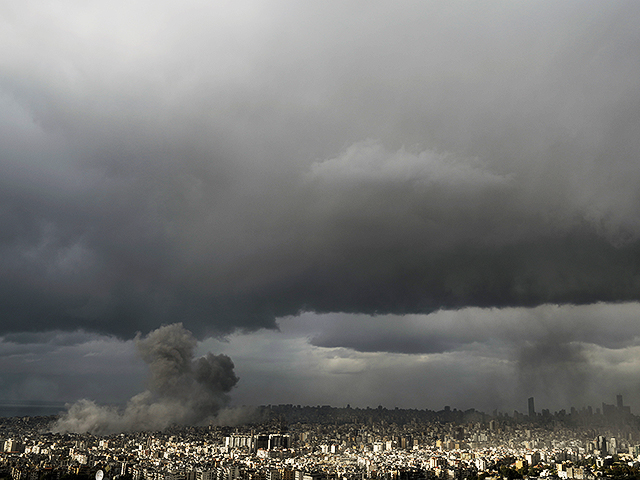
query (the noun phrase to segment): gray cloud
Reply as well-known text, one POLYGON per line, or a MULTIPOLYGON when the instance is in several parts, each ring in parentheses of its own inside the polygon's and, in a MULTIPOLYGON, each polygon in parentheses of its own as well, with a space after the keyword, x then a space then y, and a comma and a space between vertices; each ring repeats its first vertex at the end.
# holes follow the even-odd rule
POLYGON ((206 340, 201 348, 223 349, 232 357, 242 380, 233 394, 234 405, 256 403, 256 391, 264 403, 324 404, 361 406, 375 406, 440 409, 445 405, 462 409, 477 408, 489 413, 495 409, 510 413, 515 409, 526 412, 528 397, 535 396, 538 411, 543 408, 554 410, 613 402, 616 394, 621 394, 634 413, 639 409, 637 375, 640 370, 636 332, 637 303, 622 306, 602 305, 594 307, 541 307, 533 314, 527 309, 496 310, 470 309, 432 314, 430 318, 369 318, 374 326, 367 329, 367 319, 348 315, 326 315, 306 314, 279 320, 280 331, 264 331, 231 335, 226 342, 206 340), (403 338, 417 337, 417 342, 444 337, 456 347, 445 351, 390 352, 381 348, 386 337, 391 337, 387 345, 396 348, 403 338), (308 341, 327 332, 340 333, 346 338, 342 345, 337 339, 332 346, 309 345, 308 341), (372 344, 377 334, 378 351, 359 351, 348 347, 359 333, 372 344), (603 324, 593 332, 582 336, 583 340, 572 338, 571 330, 580 330, 580 317, 586 318, 584 330, 594 328, 598 316, 603 324), (630 338, 614 342, 607 338, 606 331, 618 331, 630 338), (476 341, 466 340, 476 332, 483 332, 476 341), (397 330, 407 332, 393 336, 393 321, 397 330), (477 323, 469 326, 469 313, 477 323), (557 338, 553 336, 555 324, 558 332, 557 338))
MULTIPOLYGON (((444 404, 463 409, 474 407, 490 413, 493 409, 526 411, 526 398, 534 395, 537 408, 558 409, 612 403, 619 392, 636 413, 640 407, 637 377, 639 372, 638 303, 598 305, 495 309, 467 308, 454 311, 439 311, 429 315, 379 316, 304 313, 299 316, 279 319, 279 330, 234 333, 225 339, 210 338, 195 346, 194 359, 210 352, 223 352, 233 358, 234 371, 241 380, 229 394, 233 409, 222 408, 212 421, 222 424, 242 423, 256 413, 253 409, 236 406, 281 403, 374 406, 441 409, 444 404)), ((11 403, 24 399, 69 402, 86 397, 101 405, 107 403, 118 404, 123 410, 127 401, 140 392, 149 369, 137 352, 136 341, 83 332, 6 334, 0 344, 0 402, 11 403)), ((103 419, 101 407, 75 408, 95 415, 86 418, 103 419)), ((170 392, 172 381, 161 381, 159 386, 170 392)), ((116 424, 124 420, 114 414, 116 424)), ((191 371, 195 378, 195 362, 191 371)))
POLYGON ((99 434, 138 430, 161 430, 172 424, 197 424, 209 421, 230 401, 227 394, 239 381, 234 372, 234 364, 228 356, 209 353, 202 357, 193 359, 196 341, 192 334, 179 323, 158 328, 144 337, 139 337, 136 342, 139 353, 149 368, 149 382, 147 390, 131 398, 122 411, 114 406, 101 406, 90 400, 83 399, 70 406, 68 411, 54 424, 53 431, 89 432, 99 434))
POLYGON ((14 402, 24 400, 52 401, 62 403, 71 402, 84 397, 97 399, 101 402, 118 404, 123 402, 139 390, 144 377, 143 364, 135 353, 135 349, 131 340, 125 341, 112 337, 84 332, 57 332, 43 333, 22 333, 5 335, 0 341, 0 357, 3 369, 0 379, 1 391, 0 402, 14 402))
POLYGON ((333 349, 347 348, 368 354, 384 356, 392 352, 397 355, 406 355, 408 365, 417 361, 409 358, 432 358, 428 368, 437 370, 424 376, 436 375, 442 364, 453 370, 466 371, 462 380, 456 375, 439 379, 439 386, 449 397, 470 406, 481 405, 490 410, 494 408, 524 408, 524 399, 535 395, 539 408, 568 408, 572 406, 598 405, 603 401, 611 402, 615 393, 622 393, 636 408, 637 388, 632 372, 636 372, 637 364, 635 359, 640 333, 637 323, 638 303, 616 305, 560 306, 546 305, 535 308, 484 309, 468 308, 455 311, 442 311, 427 315, 385 316, 373 317, 333 314, 317 316, 301 316, 312 345, 333 349), (500 393, 492 407, 490 399, 495 389, 502 389, 509 384, 508 390, 500 393), (496 369, 495 375, 490 375, 486 368, 496 369), (476 368, 465 363, 478 362, 476 368))
MULTIPOLYGON (((616 305, 602 304, 583 306, 567 306, 545 305, 534 308, 513 308, 495 309, 467 308, 454 311, 440 311, 427 315, 406 315, 402 316, 384 315, 376 316, 333 314, 314 316, 303 315, 303 321, 307 323, 318 322, 318 327, 309 326, 311 344, 328 348, 345 347, 364 352, 386 352, 416 354, 453 352, 473 349, 475 344, 529 345, 522 352, 524 364, 535 353, 536 347, 553 349, 560 345, 569 347, 573 344, 591 344, 610 349, 622 349, 636 344, 640 336, 640 330, 637 325, 638 303, 616 305)), ((551 361, 555 355, 546 355, 551 361)))
POLYGON ((635 2, 583 4, 453 2, 446 5, 415 3, 392 6, 379 2, 308 5, 280 1, 213 6, 190 1, 178 9, 169 2, 135 5, 117 1, 107 9, 96 1, 63 7, 37 1, 38 8, 6 5, 0 32, 0 167, 0 332, 85 329, 127 337, 179 319, 198 336, 276 326, 275 318, 305 311, 380 314, 426 313, 446 309, 632 301, 638 299, 639 207, 638 121, 640 109, 637 23, 640 9, 635 2))

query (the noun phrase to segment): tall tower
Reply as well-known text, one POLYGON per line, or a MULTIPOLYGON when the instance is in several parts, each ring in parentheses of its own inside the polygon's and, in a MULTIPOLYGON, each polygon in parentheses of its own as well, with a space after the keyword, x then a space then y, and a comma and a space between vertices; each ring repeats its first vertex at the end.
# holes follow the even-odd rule
POLYGON ((530 397, 528 400, 528 414, 530 418, 532 418, 536 416, 536 414, 534 406, 534 397, 530 397))
POLYGON ((621 394, 619 394, 616 396, 617 404, 617 408, 620 410, 624 409, 623 408, 623 399, 621 394))

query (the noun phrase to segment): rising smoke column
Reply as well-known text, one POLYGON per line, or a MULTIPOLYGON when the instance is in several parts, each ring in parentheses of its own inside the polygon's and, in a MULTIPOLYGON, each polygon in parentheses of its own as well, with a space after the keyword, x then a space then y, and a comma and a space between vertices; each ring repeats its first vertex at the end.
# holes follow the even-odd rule
POLYGON ((99 406, 94 402, 86 399, 73 404, 54 426, 53 430, 59 432, 89 432, 100 435, 124 431, 145 430, 161 430, 172 424, 201 424, 211 421, 229 401, 227 394, 238 381, 232 360, 226 355, 215 355, 209 351, 205 356, 194 359, 194 352, 197 342, 191 332, 180 323, 159 327, 145 337, 137 336, 136 343, 139 354, 148 366, 150 375, 147 390, 131 398, 123 411, 107 406, 99 406))

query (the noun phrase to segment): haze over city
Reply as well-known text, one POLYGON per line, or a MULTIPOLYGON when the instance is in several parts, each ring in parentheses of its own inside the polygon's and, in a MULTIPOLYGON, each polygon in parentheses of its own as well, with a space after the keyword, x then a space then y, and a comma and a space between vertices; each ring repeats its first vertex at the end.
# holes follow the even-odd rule
POLYGON ((0 404, 40 401, 67 403, 72 412, 98 411, 116 422, 148 426, 150 421, 198 423, 243 405, 289 404, 432 409, 526 410, 529 396, 541 410, 595 407, 622 394, 632 413, 640 413, 640 30, 639 2, 450 1, 446 2, 146 1, 0 1, 0 404), (119 414, 102 406, 120 405, 119 414))

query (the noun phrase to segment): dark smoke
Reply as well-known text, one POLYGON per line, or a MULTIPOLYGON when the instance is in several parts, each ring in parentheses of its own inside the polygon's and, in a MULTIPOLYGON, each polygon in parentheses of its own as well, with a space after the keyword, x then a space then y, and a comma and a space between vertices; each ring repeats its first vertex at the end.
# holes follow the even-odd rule
POLYGON ((101 406, 90 400, 82 400, 72 405, 67 412, 55 425, 53 430, 59 432, 88 432, 99 435, 125 431, 150 430, 161 430, 172 424, 201 424, 211 422, 222 408, 228 404, 229 399, 227 394, 239 381, 234 372, 234 364, 228 356, 209 353, 202 357, 194 359, 194 350, 197 343, 192 333, 178 323, 161 327, 144 337, 137 336, 136 344, 141 357, 149 367, 150 376, 147 390, 131 398, 122 411, 110 406, 101 406))
POLYGON ((584 344, 561 335, 549 334, 543 338, 532 341, 527 341, 522 347, 516 362, 521 391, 523 395, 536 391, 539 399, 548 404, 554 401, 565 405, 587 403, 593 378, 589 378, 593 368, 587 357, 584 344))

